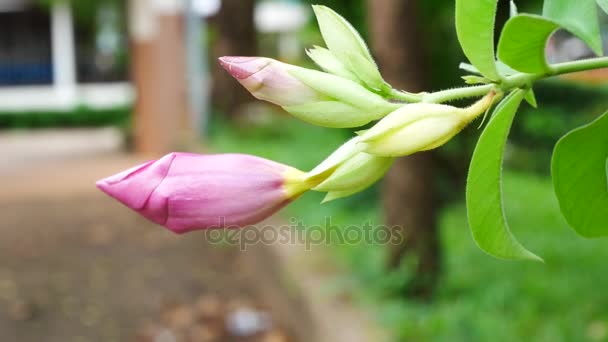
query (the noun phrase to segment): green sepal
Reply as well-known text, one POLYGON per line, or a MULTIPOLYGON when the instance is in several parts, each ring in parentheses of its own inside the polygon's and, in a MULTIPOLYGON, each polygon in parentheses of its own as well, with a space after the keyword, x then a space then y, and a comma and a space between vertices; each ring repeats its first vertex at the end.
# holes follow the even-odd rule
POLYGON ((526 102, 532 106, 534 108, 538 108, 538 106, 535 94, 533 90, 534 89, 529 89, 526 93, 524 98, 526 102))
POLYGON ((351 196, 365 190, 381 179, 384 175, 390 168, 394 162, 394 158, 386 158, 391 160, 385 160, 381 166, 382 168, 376 173, 376 177, 372 178, 367 178, 367 181, 360 184, 347 190, 332 190, 327 193, 322 202, 323 203, 327 203, 339 199, 351 196))
POLYGON ((343 144, 337 149, 328 157, 324 160, 312 170, 307 173, 306 179, 309 180, 323 174, 327 172, 332 172, 341 164, 352 157, 361 152, 362 152, 365 146, 360 143, 360 137, 353 137, 348 141, 343 144))
POLYGON ((351 69, 356 75, 365 85, 371 89, 379 91, 386 88, 387 84, 382 77, 379 70, 377 66, 374 62, 367 59, 363 56, 359 54, 350 53, 346 53, 345 56, 351 69))
MULTIPOLYGON (((330 52, 340 62, 345 65, 349 72, 367 87, 376 91, 381 91, 387 89, 387 84, 382 77, 376 64, 365 42, 360 35, 348 21, 338 14, 326 6, 313 6, 314 11, 317 18, 322 35, 330 52)), ((334 73, 341 76, 346 73, 334 73)), ((352 77, 345 77, 352 80, 352 77)))
POLYGON ((385 114, 399 107, 399 105, 391 104, 382 97, 370 91, 358 83, 330 74, 314 70, 299 68, 294 68, 289 71, 290 74, 320 93, 332 99, 349 104, 355 107, 369 111, 373 113, 380 113, 385 114))
POLYGON ((311 49, 306 50, 308 56, 320 67, 327 72, 353 81, 358 82, 359 80, 355 74, 351 72, 349 68, 348 69, 346 65, 336 58, 334 54, 329 50, 325 48, 317 46, 315 46, 311 49))
POLYGON ((324 198, 321 203, 323 204, 331 202, 340 199, 348 197, 363 191, 367 188, 363 187, 361 188, 345 191, 334 191, 328 192, 324 198))
POLYGON ((322 101, 320 102, 310 103, 299 105, 282 107, 282 108, 295 117, 303 121, 319 126, 331 128, 347 128, 360 127, 376 119, 383 114, 380 114, 364 110, 342 102, 334 101, 322 101))
POLYGON ((481 76, 471 75, 464 75, 466 76, 462 76, 462 78, 465 82, 467 84, 471 85, 484 84, 488 84, 492 82, 492 81, 486 78, 481 76))
MULTIPOLYGON (((519 72, 515 70, 499 60, 497 60, 496 63, 496 67, 499 72, 502 76, 510 76, 518 73, 519 72)), ((474 66, 470 64, 462 62, 459 66, 460 69, 474 74, 481 75, 481 72, 474 66)))
POLYGON ((510 3, 510 17, 513 17, 519 14, 517 13, 519 12, 517 6, 513 0, 511 0, 510 3))
POLYGON ((337 58, 341 60, 345 59, 347 53, 351 53, 358 54, 367 59, 373 63, 373 59, 366 44, 360 35, 348 21, 331 9, 325 6, 315 5, 313 9, 317 18, 322 35, 326 44, 329 49, 337 58))
POLYGON ((360 153, 341 164, 332 175, 312 190, 317 191, 325 192, 338 191, 349 191, 353 189, 357 189, 362 186, 370 186, 378 180, 383 177, 393 163, 393 158, 375 156, 365 153, 360 153))

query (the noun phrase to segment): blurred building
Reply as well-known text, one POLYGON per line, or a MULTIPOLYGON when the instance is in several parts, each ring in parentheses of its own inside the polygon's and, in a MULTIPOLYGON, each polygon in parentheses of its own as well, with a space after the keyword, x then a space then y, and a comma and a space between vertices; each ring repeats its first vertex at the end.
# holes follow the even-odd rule
POLYGON ((131 85, 127 82, 126 52, 125 33, 120 31, 120 10, 110 7, 102 7, 96 12, 93 23, 82 25, 75 21, 71 7, 66 3, 57 2, 50 8, 43 8, 31 0, 1 0, 0 5, 0 21, 2 25, 0 32, 0 111, 66 110, 78 106, 86 106, 96 108, 123 106, 133 102, 133 92, 131 85))

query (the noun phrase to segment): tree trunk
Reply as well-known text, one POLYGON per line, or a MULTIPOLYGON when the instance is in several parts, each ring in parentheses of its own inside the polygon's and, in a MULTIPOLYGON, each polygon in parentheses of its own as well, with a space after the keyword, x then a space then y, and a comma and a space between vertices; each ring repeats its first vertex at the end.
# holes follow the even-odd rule
POLYGON ((189 144, 194 137, 189 121, 189 108, 185 85, 185 68, 183 22, 182 13, 160 8, 148 0, 130 0, 130 12, 132 75, 138 96, 135 104, 134 127, 134 139, 136 152, 156 156, 169 152, 189 144))
MULTIPOLYGON (((388 225, 402 231, 407 236, 403 244, 390 246, 389 255, 389 267, 398 268, 406 258, 411 257, 415 264, 414 276, 404 291, 405 295, 422 299, 430 299, 440 274, 441 259, 436 217, 437 202, 434 178, 434 159, 432 153, 426 152, 398 159, 385 179, 384 198, 385 214, 388 225)), ((425 88, 427 80, 423 41, 417 20, 419 13, 416 0, 368 0, 370 19, 370 36, 376 57, 383 74, 388 82, 394 87, 419 92, 425 88)))
MULTIPOLYGON (((254 16, 255 0, 223 0, 221 9, 214 20, 218 35, 214 53, 217 57, 226 56, 254 56, 256 53, 256 33, 254 21, 254 16)), ((230 118, 234 118, 239 107, 243 104, 253 100, 250 94, 237 82, 221 68, 214 66, 213 71, 214 83, 212 96, 214 103, 214 107, 220 110, 230 118)))

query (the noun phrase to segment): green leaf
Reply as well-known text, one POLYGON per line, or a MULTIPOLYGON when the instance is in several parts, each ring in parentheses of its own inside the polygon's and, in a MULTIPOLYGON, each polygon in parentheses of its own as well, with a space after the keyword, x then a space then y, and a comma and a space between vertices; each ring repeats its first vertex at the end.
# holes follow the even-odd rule
MULTIPOLYGON (((497 60, 496 63, 496 67, 500 75, 505 76, 510 76, 518 73, 518 72, 499 60, 497 60)), ((480 71, 477 68, 470 64, 464 63, 460 63, 459 68, 465 71, 467 71, 474 74, 478 74, 481 75, 480 71)))
POLYGON ((494 41, 494 33, 495 19, 497 7, 497 0, 456 0, 456 30, 460 44, 465 54, 471 63, 480 71, 482 75, 496 82, 500 77, 495 64, 494 41))
POLYGON ((559 28, 559 25, 552 21, 536 15, 522 14, 514 17, 508 20, 502 32, 498 46, 498 55, 499 59, 514 69, 522 72, 531 73, 544 73, 550 71, 550 67, 547 62, 545 56, 545 49, 547 42, 552 33, 559 28))
POLYGON ((552 173, 554 186, 561 210, 569 224, 582 236, 591 237, 608 236, 608 118, 608 112, 590 124, 574 130, 562 138, 557 144, 553 155, 552 166, 552 173))
POLYGON ((590 46, 593 51, 598 55, 603 55, 603 50, 599 24, 599 19, 595 0, 544 0, 543 16, 548 18, 554 21, 581 39, 590 46))
POLYGON ((608 14, 608 0, 596 0, 597 4, 601 7, 604 12, 608 14))
POLYGON ((469 172, 467 184, 466 201, 469 223, 474 239, 480 248, 487 253, 498 258, 507 259, 526 259, 542 261, 539 257, 524 248, 515 238, 509 229, 503 209, 502 188, 502 164, 505 146, 510 128, 518 108, 524 97, 525 90, 516 90, 507 97, 496 109, 494 114, 480 138, 474 153, 469 172))

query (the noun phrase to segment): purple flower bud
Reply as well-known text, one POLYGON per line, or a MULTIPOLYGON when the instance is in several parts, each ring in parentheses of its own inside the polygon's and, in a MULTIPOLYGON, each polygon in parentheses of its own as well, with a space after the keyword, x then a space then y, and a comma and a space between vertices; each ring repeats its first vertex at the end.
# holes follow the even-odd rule
POLYGON ((220 64, 252 94, 258 99, 267 101, 280 106, 291 106, 320 101, 321 97, 319 93, 291 75, 290 76, 289 70, 296 67, 268 58, 258 57, 236 57, 226 56, 219 58, 220 64))
POLYGON ((151 161, 97 182, 97 187, 104 192, 148 219, 180 234, 198 229, 219 228, 235 228, 257 223, 270 216, 311 187, 304 182, 305 174, 288 166, 254 156, 234 154, 212 155, 201 155, 185 153, 171 153, 156 161, 151 161))

